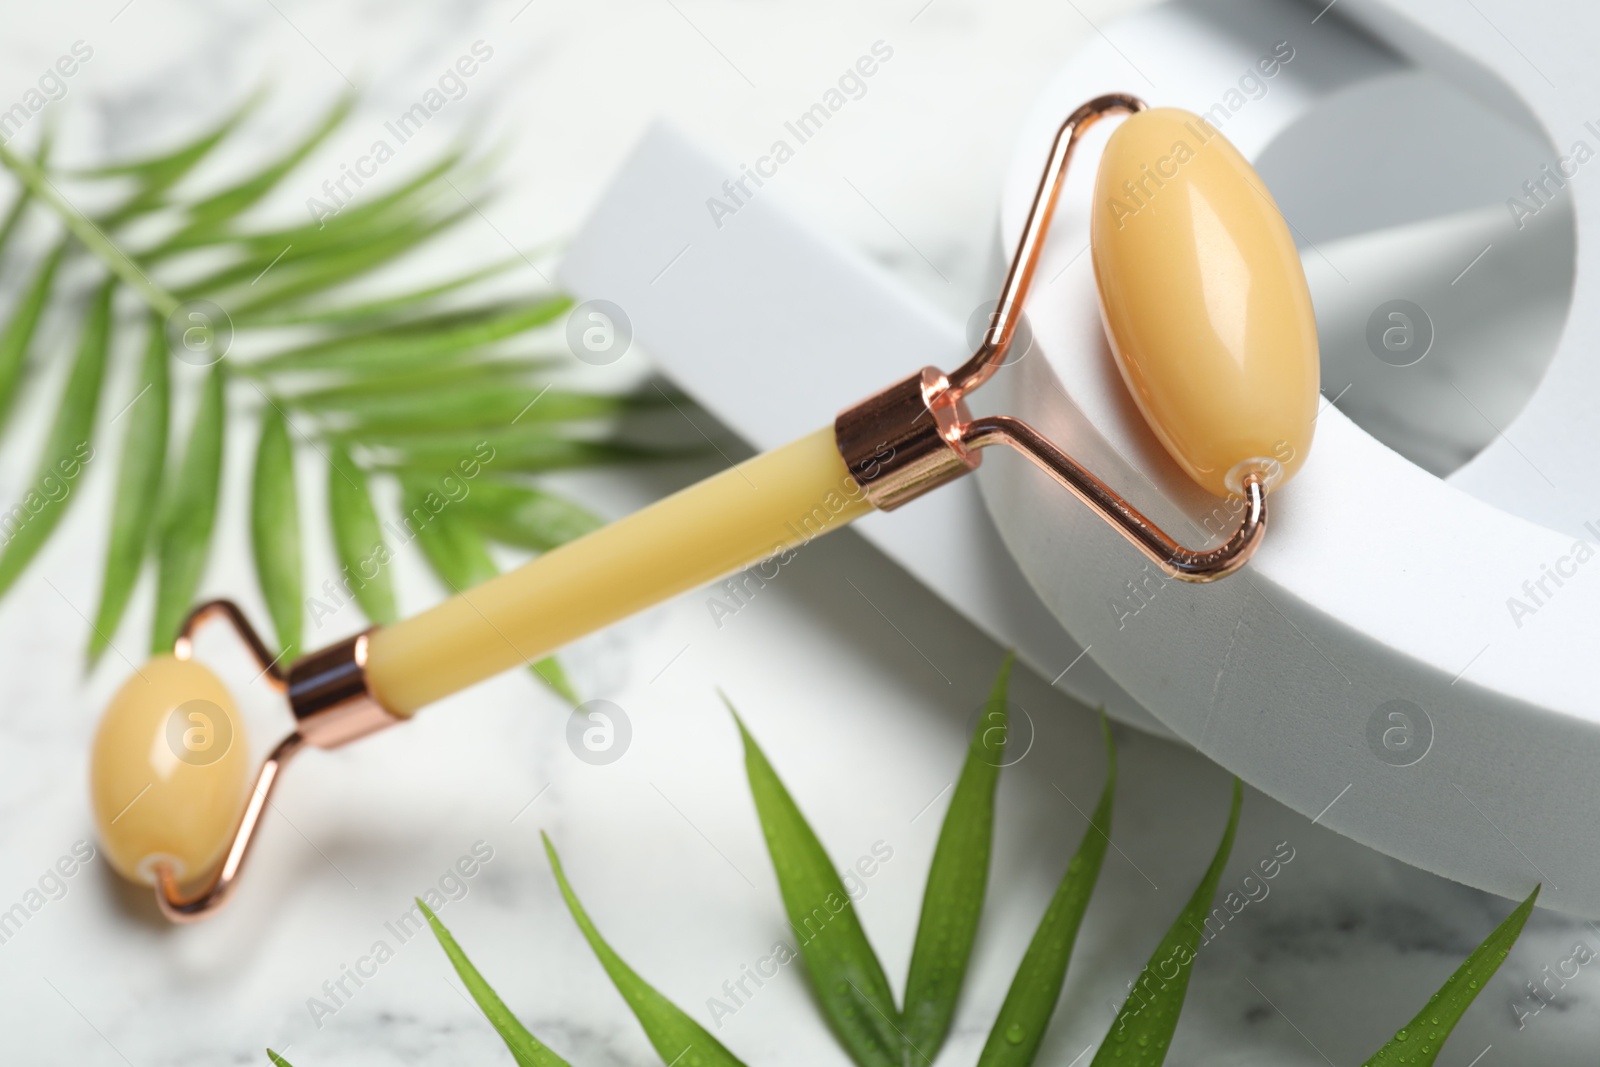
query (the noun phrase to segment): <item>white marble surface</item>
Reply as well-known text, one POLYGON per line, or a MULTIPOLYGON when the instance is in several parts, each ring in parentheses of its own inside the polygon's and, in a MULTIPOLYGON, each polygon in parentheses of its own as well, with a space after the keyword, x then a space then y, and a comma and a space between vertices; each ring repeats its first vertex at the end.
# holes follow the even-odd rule
MULTIPOLYGON (((537 843, 541 827, 562 846, 569 873, 601 927, 638 970, 709 1025, 706 1001, 785 930, 719 685, 737 702, 836 858, 847 863, 882 841, 894 850, 858 907, 894 981, 903 976, 942 797, 1001 652, 848 533, 808 548, 753 602, 718 629, 697 593, 583 643, 567 657, 580 688, 623 706, 635 728, 631 749, 611 766, 584 765, 565 746, 563 709, 520 674, 458 696, 408 728, 293 767, 241 896, 218 921, 175 931, 95 860, 0 947, 0 1022, 11 1061, 92 1065, 262 1063, 269 1043, 299 1066, 511 1062, 428 938, 406 944, 320 1029, 306 1002, 387 934, 386 924, 481 840, 495 856, 441 914, 518 1014, 576 1064, 651 1063, 652 1053, 563 911, 537 843)), ((433 148, 468 118, 512 135, 515 181, 487 212, 474 254, 493 258, 568 232, 639 129, 662 112, 736 155, 752 151, 877 39, 894 42, 896 61, 850 114, 782 173, 790 196, 957 314, 974 305, 1005 148, 1023 109, 1066 52, 1124 4, 894 4, 682 2, 420 4, 100 0, 76 5, 12 5, 0 43, 0 100, 9 103, 77 39, 95 50, 58 105, 66 161, 91 161, 178 135, 264 79, 279 89, 247 140, 251 152, 279 141, 352 78, 372 87, 361 115, 284 190, 275 210, 293 219, 319 184, 478 39, 496 54, 429 136, 433 148)), ((1296 858, 1201 956, 1171 1064, 1356 1064, 1407 1019, 1509 906, 1380 857, 1251 794, 1226 884, 1285 841, 1296 858)), ((116 654, 82 677, 83 619, 96 594, 109 465, 91 466, 65 531, 0 607, 0 909, 22 899, 50 864, 92 833, 85 796, 86 747, 102 702, 129 669, 116 654)), ((1189 751, 1126 734, 1115 838, 1041 1063, 1070 1064, 1106 1032, 1109 1010, 1197 879, 1225 816, 1226 776, 1189 751)), ((1102 776, 1093 719, 1030 676, 1015 689, 1038 732, 1033 749, 1004 777, 990 908, 956 1030, 941 1062, 972 1062, 1031 927, 1080 833, 1102 776)), ((1600 998, 1589 966, 1519 1031, 1511 1003, 1527 1004, 1522 985, 1600 931, 1541 912, 1441 1058, 1445 1064, 1593 1064, 1600 998)), ((793 967, 716 1031, 754 1064, 843 1062, 793 967)), ((205 587, 254 599, 240 520, 243 477, 231 477, 220 546, 205 587)), ((573 478, 574 493, 617 515, 701 471, 573 478)), ((0 450, 0 497, 22 491, 41 405, 30 405, 0 450)), ((401 559, 405 603, 415 609, 439 594, 414 558, 401 559)), ((138 656, 150 590, 142 588, 117 647, 138 656)), ((244 474, 249 427, 237 427, 229 469, 244 474)), ((312 574, 333 570, 327 547, 313 536, 312 574)), ((250 709, 258 744, 273 724, 266 705, 250 709)))

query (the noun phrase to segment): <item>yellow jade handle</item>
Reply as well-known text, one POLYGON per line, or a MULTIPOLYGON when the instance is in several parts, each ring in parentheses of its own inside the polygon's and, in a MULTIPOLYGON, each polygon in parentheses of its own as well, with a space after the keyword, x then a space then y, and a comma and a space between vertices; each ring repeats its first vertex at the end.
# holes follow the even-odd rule
POLYGON ((418 615, 372 632, 366 662, 368 687, 379 702, 392 713, 406 717, 426 705, 488 677, 540 657, 645 608, 844 525, 873 508, 840 457, 831 426, 742 463, 454 597, 418 615))

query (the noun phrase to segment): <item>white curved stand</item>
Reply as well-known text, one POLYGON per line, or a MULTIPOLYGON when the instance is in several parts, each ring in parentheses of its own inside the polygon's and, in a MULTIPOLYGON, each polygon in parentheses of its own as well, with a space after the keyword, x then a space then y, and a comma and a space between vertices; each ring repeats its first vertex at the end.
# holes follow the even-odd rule
MULTIPOLYGON (((1471 318, 1474 304, 1492 305, 1501 286, 1533 277, 1524 305, 1563 300, 1570 204, 1581 227, 1594 210, 1588 182, 1570 181, 1533 226, 1519 230, 1502 203, 1549 153, 1531 119, 1600 150, 1600 134, 1582 129, 1582 93, 1565 99, 1489 24, 1453 4, 1343 2, 1328 16, 1294 3, 1171 4, 1110 25, 1042 95, 1019 139, 1002 205, 1001 246, 1015 243, 1053 130, 1079 102, 1106 91, 1136 91, 1154 103, 1208 111, 1281 40, 1296 51, 1261 95, 1229 113, 1223 131, 1260 166, 1301 241, 1323 334, 1325 396, 1346 387, 1330 371, 1349 369, 1349 409, 1415 458, 1396 453, 1330 403, 1320 415, 1312 454, 1299 479, 1274 497, 1267 543, 1243 575, 1199 589, 1159 579, 1120 537, 1016 456, 989 456, 978 477, 1006 543, 1051 611, 1118 684, 1180 737, 1282 802, 1392 856, 1515 899, 1544 882, 1542 905, 1600 917, 1600 851, 1592 847, 1600 787, 1600 416, 1600 305, 1580 240, 1572 312, 1558 344, 1549 313, 1528 318, 1546 335, 1514 346, 1492 332, 1504 315, 1471 318), (1386 298, 1457 302, 1428 357, 1411 369, 1361 362, 1367 316, 1386 298), (1415 124, 1416 152, 1363 163, 1353 113, 1415 124), (1410 57, 1404 59, 1339 22, 1358 17, 1410 57), (1388 198, 1338 195, 1365 174, 1388 198), (1470 118, 1481 137, 1462 143, 1449 129, 1470 118), (1518 357, 1556 344, 1546 369, 1518 357), (1321 139, 1273 154, 1305 127, 1321 139), (1474 459, 1445 480, 1435 475, 1486 443, 1474 459), (1448 75, 1455 89, 1418 74, 1417 63, 1448 75), (1314 158, 1343 129, 1351 139, 1314 158)), ((1000 375, 1001 390, 981 403, 1027 418, 1167 528, 1201 542, 1228 520, 1163 454, 1129 401, 1103 341, 1087 244, 1090 187, 1104 129, 1075 162, 1028 308, 1036 350, 1000 375)), ((1521 20, 1549 74, 1577 81, 1579 43, 1596 37, 1570 22, 1596 17, 1573 9, 1559 20, 1521 20)))

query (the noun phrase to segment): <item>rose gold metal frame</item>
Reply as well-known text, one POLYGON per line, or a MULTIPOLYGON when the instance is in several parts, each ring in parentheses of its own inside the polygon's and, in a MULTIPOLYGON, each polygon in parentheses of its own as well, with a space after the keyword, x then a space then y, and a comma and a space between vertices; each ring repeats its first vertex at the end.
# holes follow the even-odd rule
POLYGON ((1022 310, 1070 161, 1083 132, 1107 115, 1141 112, 1148 105, 1134 96, 1113 94, 1093 99, 1072 113, 1059 128, 989 327, 973 356, 952 374, 929 366, 838 414, 835 423, 836 442, 844 462, 874 506, 889 511, 978 467, 982 449, 1001 444, 1017 450, 1093 509, 1168 575, 1189 582, 1209 582, 1234 573, 1248 561, 1263 539, 1267 521, 1265 473, 1249 472, 1242 479, 1245 512, 1238 528, 1222 545, 1208 550, 1187 549, 1027 423, 1007 415, 973 419, 964 398, 990 379, 1004 362, 1021 320, 1022 310))
MULTIPOLYGON (((1235 533, 1221 546, 1200 552, 1183 547, 1111 489, 1028 424, 1008 416, 973 418, 964 398, 999 370, 1013 341, 1067 167, 1083 131, 1108 114, 1141 112, 1147 106, 1135 97, 1115 93, 1092 100, 1070 115, 1058 131, 990 326, 974 355, 951 375, 929 366, 840 413, 835 422, 837 448, 849 469, 876 508, 891 510, 978 467, 982 448, 1005 444, 1023 454, 1100 514, 1170 576, 1194 582, 1212 581, 1240 569, 1260 544, 1266 525, 1266 491, 1262 473, 1244 476, 1245 516, 1235 533)), ((297 725, 265 758, 222 865, 198 885, 184 886, 170 864, 156 865, 157 901, 164 915, 174 922, 193 922, 215 912, 231 895, 276 785, 287 763, 305 747, 334 748, 404 720, 384 709, 369 690, 365 672, 368 632, 302 657, 283 669, 235 603, 216 599, 193 609, 173 646, 176 658, 191 659, 196 632, 213 619, 227 622, 249 649, 269 684, 286 696, 297 725)))
POLYGON ((299 658, 286 669, 281 667, 238 606, 228 600, 213 600, 191 610, 174 644, 174 656, 185 661, 193 658, 193 638, 200 628, 214 619, 228 623, 261 667, 261 676, 286 696, 297 727, 276 745, 264 761, 221 866, 198 885, 184 887, 170 864, 156 864, 157 902, 165 917, 175 922, 192 922, 206 917, 227 902, 253 844, 258 826, 285 765, 305 747, 334 748, 402 721, 376 701, 366 683, 367 632, 299 658))

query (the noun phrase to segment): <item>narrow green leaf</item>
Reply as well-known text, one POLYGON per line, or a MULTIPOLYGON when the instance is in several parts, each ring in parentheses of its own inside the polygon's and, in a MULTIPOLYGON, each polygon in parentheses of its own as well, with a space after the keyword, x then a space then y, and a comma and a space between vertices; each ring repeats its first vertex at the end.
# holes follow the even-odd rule
POLYGON ((301 652, 303 615, 303 571, 298 502, 294 471, 294 451, 285 417, 276 404, 269 402, 263 413, 252 486, 251 536, 256 575, 286 662, 301 652))
POLYGON ((45 173, 33 160, 15 155, 0 141, 0 166, 9 171, 30 190, 31 195, 58 217, 71 236, 155 310, 164 315, 171 315, 179 305, 177 299, 153 281, 141 267, 91 219, 70 203, 45 173))
MULTIPOLYGON (((459 512, 459 502, 449 502, 429 520, 418 525, 416 539, 433 570, 454 592, 459 593, 496 576, 499 571, 483 538, 459 512)), ((530 668, 538 678, 565 700, 575 705, 581 702, 560 664, 552 655, 530 664, 530 668)), ((429 493, 429 484, 414 477, 403 481, 407 514, 430 513, 423 500, 429 493)))
POLYGON ((180 296, 215 296, 236 288, 239 294, 227 302, 245 318, 309 295, 316 295, 383 266, 470 216, 470 209, 464 208, 433 219, 398 219, 359 240, 320 250, 278 249, 273 256, 224 271, 224 275, 242 274, 215 285, 209 278, 183 290, 180 296))
POLYGON ((264 93, 258 89, 208 131, 168 152, 155 156, 80 173, 83 177, 132 177, 138 182, 137 188, 122 204, 99 220, 102 227, 116 226, 136 216, 164 206, 166 193, 207 156, 264 99, 264 93))
POLYGON ((265 290, 255 288, 270 268, 273 281, 286 273, 310 264, 360 252, 375 240, 390 240, 399 232, 418 229, 423 223, 413 216, 406 215, 383 221, 383 229, 373 234, 345 234, 342 228, 331 232, 340 234, 340 241, 330 240, 329 231, 323 231, 315 241, 303 238, 298 242, 290 241, 258 249, 231 239, 226 248, 239 254, 233 261, 189 283, 179 294, 186 297, 216 294, 248 284, 252 293, 265 290))
POLYGON ((499 275, 523 263, 520 257, 509 258, 417 289, 356 304, 286 309, 275 312, 262 312, 250 318, 250 325, 271 326, 311 324, 337 326, 384 320, 393 317, 403 317, 437 298, 460 290, 485 279, 499 275))
POLYGON ((92 439, 110 341, 111 308, 116 279, 109 276, 91 298, 80 334, 77 353, 63 391, 54 422, 42 450, 39 465, 24 498, 0 514, 0 595, 8 590, 47 541, 77 495, 74 483, 81 474, 83 465, 94 458, 92 439))
POLYGON ((341 124, 352 108, 355 100, 354 93, 348 93, 340 97, 311 131, 282 155, 244 179, 189 206, 189 221, 150 254, 156 254, 194 240, 197 236, 213 232, 251 207, 267 194, 341 124))
MULTIPOLYGON (((21 221, 27 208, 34 198, 32 187, 21 182, 17 195, 0 226, 0 252, 6 247, 21 221)), ((34 166, 42 171, 46 165, 53 146, 54 132, 52 127, 47 126, 34 156, 34 166)))
POLYGON ((270 1061, 273 1067, 293 1067, 287 1060, 268 1047, 267 1052, 270 1061))
POLYGON ((18 385, 42 314, 49 301, 55 279, 68 242, 63 239, 48 255, 12 310, 0 335, 0 427, 4 424, 13 405, 18 385))
POLYGON ((285 271, 274 271, 259 291, 243 292, 235 304, 241 316, 247 319, 268 310, 323 293, 381 268, 470 217, 471 208, 463 208, 432 219, 402 222, 344 248, 338 248, 300 260, 285 271))
POLYGON ((437 918, 433 911, 419 898, 415 900, 427 920, 432 931, 470 994, 485 1016, 504 1041, 520 1067, 569 1067, 567 1061, 552 1051, 527 1030, 478 971, 447 929, 437 918))
POLYGON ((501 384, 444 385, 430 395, 377 394, 364 398, 352 398, 351 403, 336 415, 338 432, 359 435, 442 432, 473 429, 500 429, 514 424, 522 426, 603 419, 661 403, 644 395, 599 394, 501 384))
POLYGON ((463 511, 474 525, 491 540, 537 551, 547 551, 589 533, 603 525, 603 521, 588 510, 561 497, 536 488, 485 477, 477 482, 468 496, 461 502, 463 511))
POLYGON ((575 707, 582 703, 582 699, 564 669, 558 658, 552 655, 536 661, 529 666, 532 672, 549 688, 569 704, 575 707))
POLYGON ((964 980, 983 907, 990 862, 996 789, 1004 762, 1008 726, 1007 695, 1015 656, 1008 653, 973 730, 964 764, 954 788, 930 867, 906 984, 901 1026, 904 1040, 920 1063, 931 1063, 945 1041, 964 980))
POLYGON ((1027 1067, 1033 1063, 1052 1016, 1055 1011, 1081 922, 1095 887, 1109 842, 1117 770, 1116 751, 1109 724, 1102 712, 1100 723, 1107 754, 1107 778, 1091 821, 1050 902, 1023 957, 977 1063, 981 1067, 1027 1067))
MULTIPOLYGON (((445 500, 443 510, 433 513, 431 519, 417 526, 416 540, 433 570, 452 591, 458 593, 478 585, 499 573, 485 541, 452 510, 457 505, 445 500)), ((432 513, 423 500, 431 493, 431 487, 420 478, 404 479, 404 505, 407 514, 420 513, 425 515, 432 513)), ((443 501, 442 496, 431 494, 443 501)))
POLYGON ((1431 998, 1418 1015, 1365 1063, 1364 1067, 1383 1067, 1403 1064, 1407 1067, 1433 1067, 1444 1044, 1467 1009, 1496 972, 1518 939, 1543 886, 1536 886, 1532 893, 1479 945, 1431 998))
POLYGON ((146 347, 133 398, 114 419, 126 420, 100 599, 88 647, 88 658, 91 666, 103 652, 119 624, 143 566, 156 520, 169 434, 170 400, 169 351, 162 318, 150 315, 146 347))
POLYGON ((887 978, 855 912, 852 899, 819 840, 727 698, 743 741, 747 776, 777 877, 789 924, 799 944, 812 988, 830 1025, 843 1046, 860 1067, 902 1067, 902 1043, 896 1022, 898 1014, 887 978))
POLYGON ((335 443, 331 450, 328 480, 330 526, 338 559, 349 580, 349 586, 359 606, 369 620, 378 624, 388 624, 399 617, 391 572, 388 567, 389 553, 377 512, 369 491, 366 473, 356 466, 344 448, 335 443))
POLYGON ((225 362, 213 365, 202 388, 200 404, 192 422, 185 450, 165 499, 159 537, 157 597, 151 637, 153 654, 169 651, 198 589, 208 559, 219 497, 225 426, 225 362))
POLYGON ((706 1030, 646 982, 622 960, 604 939, 585 911, 565 875, 558 855, 548 836, 541 833, 548 858, 562 895, 574 920, 616 988, 635 1015, 657 1053, 666 1064, 693 1064, 697 1067, 742 1067, 741 1062, 706 1030))
POLYGON ((435 365, 407 368, 396 373, 340 375, 334 383, 289 394, 288 399, 293 406, 314 413, 346 411, 352 404, 359 405, 371 397, 430 393, 444 388, 468 384, 480 385, 494 383, 510 386, 526 382, 535 374, 547 375, 559 361, 553 357, 510 357, 491 356, 469 360, 442 362, 435 365))
POLYGON ((132 177, 147 181, 164 179, 175 172, 180 177, 194 166, 266 98, 264 90, 258 88, 212 127, 198 136, 170 150, 154 155, 103 166, 69 171, 69 177, 93 179, 117 177, 132 177))
POLYGON ((1164 1062, 1182 1009, 1204 925, 1235 838, 1242 802, 1242 784, 1235 778, 1229 819, 1215 856, 1197 888, 1155 950, 1093 1059, 1090 1067, 1158 1067, 1164 1062))
POLYGON ((440 358, 457 356, 554 321, 572 305, 569 297, 558 296, 523 305, 487 307, 447 312, 433 320, 415 321, 400 326, 354 332, 265 357, 252 364, 252 370, 271 373, 280 371, 358 369, 367 363, 381 362, 388 366, 423 365, 440 358))
POLYGON ((353 235, 366 232, 373 226, 405 213, 413 213, 448 186, 442 180, 462 159, 464 152, 458 148, 446 153, 408 179, 380 194, 353 204, 331 217, 285 227, 240 232, 236 230, 194 232, 180 239, 176 237, 162 244, 161 254, 165 255, 196 248, 223 244, 255 254, 274 255, 287 245, 322 246, 345 242, 353 235))

